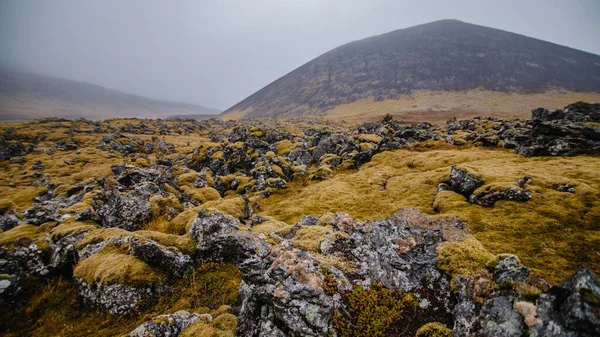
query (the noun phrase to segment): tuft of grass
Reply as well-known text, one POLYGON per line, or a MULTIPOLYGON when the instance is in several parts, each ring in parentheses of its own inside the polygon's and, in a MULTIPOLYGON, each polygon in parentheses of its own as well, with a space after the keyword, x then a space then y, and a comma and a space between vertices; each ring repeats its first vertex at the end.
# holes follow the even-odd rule
POLYGON ((208 263, 199 266, 186 274, 183 278, 174 280, 172 284, 173 290, 171 295, 161 297, 157 306, 153 309, 158 312, 167 313, 175 312, 179 310, 187 310, 191 312, 198 312, 205 313, 214 310, 220 313, 228 307, 236 304, 239 296, 239 287, 241 280, 241 274, 235 265, 228 263, 208 263))
POLYGON ((416 337, 453 337, 453 331, 447 327, 443 324, 438 322, 431 322, 424 325, 416 331, 416 337))
POLYGON ((210 201, 217 200, 221 197, 218 191, 211 187, 198 188, 186 186, 182 186, 182 190, 187 194, 193 199, 201 203, 201 204, 210 201))
POLYGON ((235 329, 237 325, 237 317, 229 313, 225 313, 218 316, 210 323, 207 322, 199 321, 187 327, 179 336, 182 337, 233 337, 235 334, 235 329))
POLYGON ((22 224, 0 234, 0 247, 5 247, 11 249, 18 244, 24 244, 35 243, 40 250, 45 251, 49 249, 49 245, 45 238, 46 233, 52 228, 52 224, 47 224, 40 226, 36 226, 28 224, 22 224))
POLYGON ((398 290, 389 289, 378 283, 373 283, 369 289, 367 289, 360 285, 353 288, 350 292, 343 294, 343 298, 346 303, 347 311, 350 317, 343 314, 338 310, 333 313, 332 323, 340 337, 378 337, 385 336, 387 332, 393 324, 401 319, 404 311, 410 308, 414 308, 418 306, 418 302, 415 296, 410 293, 406 294, 398 290))
POLYGON ((134 286, 158 286, 163 284, 166 280, 166 275, 159 271, 152 269, 149 265, 133 256, 121 252, 117 249, 112 249, 108 246, 100 252, 78 263, 74 270, 74 275, 78 278, 84 279, 86 283, 91 284, 100 283, 106 285, 118 283, 134 286))
POLYGON ((294 143, 292 141, 288 140, 283 140, 276 143, 277 149, 277 155, 281 156, 289 154, 291 151, 297 148, 301 148, 302 147, 302 143, 298 142, 294 143))
POLYGON ((57 241, 64 237, 74 233, 88 231, 93 231, 99 227, 92 221, 69 221, 70 219, 60 224, 54 228, 49 232, 51 237, 53 241, 57 241))
POLYGON ((10 210, 14 210, 16 208, 16 204, 12 201, 8 199, 4 198, 3 198, 1 199, 0 200, 0 215, 5 213, 10 210))

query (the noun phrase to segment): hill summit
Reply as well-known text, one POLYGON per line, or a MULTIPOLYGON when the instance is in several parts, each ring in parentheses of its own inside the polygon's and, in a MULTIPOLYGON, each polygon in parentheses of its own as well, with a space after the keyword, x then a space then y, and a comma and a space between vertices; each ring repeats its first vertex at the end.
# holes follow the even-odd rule
POLYGON ((225 111, 222 115, 225 119, 298 116, 307 115, 354 115, 394 113, 405 111, 424 112, 448 111, 479 112, 477 103, 485 101, 485 112, 500 113, 527 112, 540 105, 558 108, 575 100, 598 100, 600 96, 600 56, 513 33, 454 20, 442 20, 391 32, 342 45, 312 60, 282 77, 225 111), (510 101, 505 99, 507 94, 511 94, 510 101))

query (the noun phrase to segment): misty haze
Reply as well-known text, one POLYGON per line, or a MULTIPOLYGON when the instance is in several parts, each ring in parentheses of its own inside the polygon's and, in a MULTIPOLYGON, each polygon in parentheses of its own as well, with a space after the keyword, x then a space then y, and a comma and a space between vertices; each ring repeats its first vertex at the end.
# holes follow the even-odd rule
POLYGON ((600 336, 600 65, 600 4, 596 1, 478 1, 304 0, 144 1, 0 0, 0 336, 123 336, 140 337, 233 336, 441 337, 460 336, 600 336))

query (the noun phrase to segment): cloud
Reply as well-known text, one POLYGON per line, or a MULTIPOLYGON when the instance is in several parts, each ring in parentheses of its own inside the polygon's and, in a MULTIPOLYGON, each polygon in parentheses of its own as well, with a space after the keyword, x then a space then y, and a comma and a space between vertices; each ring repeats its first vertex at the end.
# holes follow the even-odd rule
POLYGON ((317 56, 341 44, 362 38, 439 19, 452 18, 520 33, 600 54, 597 37, 600 33, 595 17, 600 8, 598 2, 593 0, 569 2, 551 0, 490 2, 486 1, 470 1, 302 0, 240 0, 166 1, 145 0, 67 1, 0 0, 0 63, 67 78, 86 81, 129 92, 157 98, 197 103, 218 108, 227 108, 286 73, 317 56))

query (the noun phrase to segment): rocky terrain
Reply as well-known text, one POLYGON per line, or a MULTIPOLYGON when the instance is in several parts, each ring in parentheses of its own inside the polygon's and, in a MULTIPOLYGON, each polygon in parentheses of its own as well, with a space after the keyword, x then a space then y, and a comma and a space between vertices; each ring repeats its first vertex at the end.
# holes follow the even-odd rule
POLYGON ((225 111, 222 115, 226 119, 289 117, 312 115, 322 115, 347 118, 357 113, 363 116, 372 109, 378 114, 411 112, 422 119, 435 118, 435 114, 446 112, 445 116, 464 114, 488 114, 493 109, 496 115, 516 114, 515 106, 527 106, 526 111, 542 104, 557 108, 575 100, 586 99, 598 100, 600 93, 600 56, 513 33, 453 20, 442 20, 391 32, 342 45, 314 59, 283 76, 225 111), (591 98, 575 98, 583 93, 591 98), (546 92, 556 89, 560 91, 552 94, 546 92))
POLYGON ((407 124, 388 116, 374 123, 355 124, 315 119, 225 121, 180 119, 164 120, 127 119, 100 121, 48 119, 1 126, 0 153, 0 334, 7 336, 504 336, 597 336, 600 332, 600 283, 595 275, 600 271, 600 172, 600 104, 577 102, 559 110, 534 109, 527 120, 508 120, 492 117, 448 121, 444 124, 407 124))

